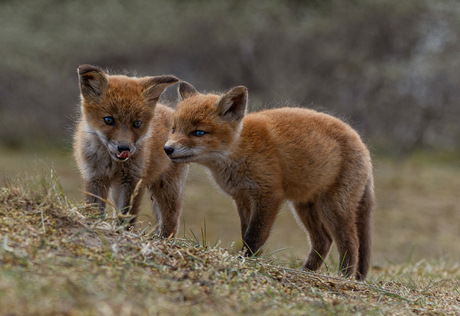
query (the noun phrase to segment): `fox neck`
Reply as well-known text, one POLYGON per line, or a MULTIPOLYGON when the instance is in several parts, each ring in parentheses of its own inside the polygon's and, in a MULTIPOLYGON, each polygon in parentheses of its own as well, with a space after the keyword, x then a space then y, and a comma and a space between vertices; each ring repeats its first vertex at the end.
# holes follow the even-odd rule
POLYGON ((234 158, 232 154, 234 152, 230 151, 219 151, 221 152, 217 152, 212 155, 207 159, 201 162, 197 162, 208 168, 212 171, 218 171, 218 170, 227 168, 228 166, 233 164, 234 158))
POLYGON ((212 159, 209 159, 201 164, 207 167, 216 182, 225 193, 233 195, 236 188, 235 184, 244 172, 242 166, 244 165, 245 157, 238 154, 242 150, 239 150, 240 146, 240 141, 238 141, 228 150, 219 152, 212 156, 212 159))

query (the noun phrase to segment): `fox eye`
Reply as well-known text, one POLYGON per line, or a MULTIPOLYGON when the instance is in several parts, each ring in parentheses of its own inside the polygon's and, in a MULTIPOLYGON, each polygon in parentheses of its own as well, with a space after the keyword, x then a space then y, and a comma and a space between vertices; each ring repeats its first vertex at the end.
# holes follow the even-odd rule
POLYGON ((115 123, 115 121, 113 117, 109 116, 105 117, 104 118, 104 122, 108 125, 114 125, 115 123))
POLYGON ((133 125, 134 128, 138 128, 141 126, 142 122, 139 120, 138 120, 134 122, 133 125))
POLYGON ((175 133, 175 128, 173 128, 172 131, 172 133, 175 133))
POLYGON ((192 133, 193 136, 201 137, 207 133, 201 130, 198 130, 193 132, 192 133))

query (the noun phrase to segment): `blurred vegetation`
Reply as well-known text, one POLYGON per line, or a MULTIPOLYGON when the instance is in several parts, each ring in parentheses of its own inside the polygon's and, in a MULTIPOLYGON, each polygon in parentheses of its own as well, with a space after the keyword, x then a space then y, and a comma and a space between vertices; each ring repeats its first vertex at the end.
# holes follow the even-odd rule
MULTIPOLYGON (((449 0, 389 0, 267 1, 137 0, 99 1, 41 0, 3 1, 0 6, 0 146, 19 147, 46 140, 69 141, 74 119, 77 115, 78 93, 76 69, 79 64, 91 63, 118 73, 149 75, 171 73, 194 84, 199 90, 225 90, 238 84, 249 87, 252 110, 286 103, 318 108, 344 118, 360 131, 373 147, 391 153, 405 153, 415 149, 460 150, 460 108, 458 104, 460 81, 459 63, 460 3, 449 0)), ((170 89, 165 98, 175 99, 174 89, 170 89)))

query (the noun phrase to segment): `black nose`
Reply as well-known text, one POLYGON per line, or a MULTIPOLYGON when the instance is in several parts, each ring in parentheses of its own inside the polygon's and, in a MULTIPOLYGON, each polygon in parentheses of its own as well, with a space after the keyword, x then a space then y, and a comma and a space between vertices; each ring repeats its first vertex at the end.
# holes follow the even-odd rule
POLYGON ((165 146, 164 149, 165 153, 169 156, 170 155, 174 152, 174 148, 173 148, 169 146, 165 146))
POLYGON ((130 147, 126 145, 119 145, 117 148, 120 153, 124 151, 128 151, 128 152, 130 151, 130 147))

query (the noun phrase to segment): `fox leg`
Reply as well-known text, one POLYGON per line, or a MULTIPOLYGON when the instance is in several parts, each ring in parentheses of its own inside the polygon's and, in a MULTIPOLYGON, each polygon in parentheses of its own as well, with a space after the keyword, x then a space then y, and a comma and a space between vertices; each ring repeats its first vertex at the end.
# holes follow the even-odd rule
POLYGON ((235 198, 235 201, 241 224, 241 233, 243 237, 248 228, 250 222, 251 210, 251 204, 250 200, 247 196, 239 195, 235 198))
POLYGON ((153 209, 157 219, 157 223, 159 224, 159 235, 166 238, 175 237, 178 231, 183 198, 183 188, 185 184, 185 180, 188 169, 188 166, 184 165, 171 177, 167 175, 160 177, 162 178, 150 186, 152 197, 156 200, 153 209))
POLYGON ((94 178, 95 179, 84 180, 84 191, 91 194, 85 194, 85 202, 92 205, 96 205, 100 213, 103 214, 106 204, 107 203, 103 201, 107 199, 109 183, 108 179, 94 178))
MULTIPOLYGON (((144 189, 142 183, 140 187, 136 192, 136 187, 140 181, 140 177, 126 177, 117 181, 118 183, 114 187, 112 194, 113 199, 116 203, 117 208, 122 214, 127 215, 132 215, 137 216, 141 202, 144 189)), ((136 217, 132 217, 129 222, 134 223, 136 217)))
POLYGON ((356 207, 358 206, 353 203, 345 201, 341 198, 339 192, 332 197, 325 197, 320 201, 321 205, 321 217, 328 230, 336 243, 339 253, 339 271, 346 277, 355 276, 357 268, 359 251, 358 250, 359 244, 357 227, 356 226, 356 207))
POLYGON ((303 266, 304 269, 314 271, 321 267, 332 245, 332 238, 327 230, 323 225, 317 205, 310 203, 293 202, 293 207, 296 212, 298 218, 308 232, 311 245, 310 252, 303 266))
POLYGON ((275 194, 259 194, 261 195, 252 196, 251 201, 251 211, 249 223, 245 232, 243 232, 243 240, 244 244, 243 249, 247 247, 246 256, 251 256, 257 253, 267 240, 274 222, 276 218, 283 201, 282 197, 275 194))
POLYGON ((359 258, 357 276, 357 280, 365 280, 370 265, 371 249, 372 244, 371 243, 372 216, 375 205, 375 198, 373 189, 372 184, 372 178, 370 178, 367 183, 362 197, 358 207, 357 222, 359 241, 359 258))

